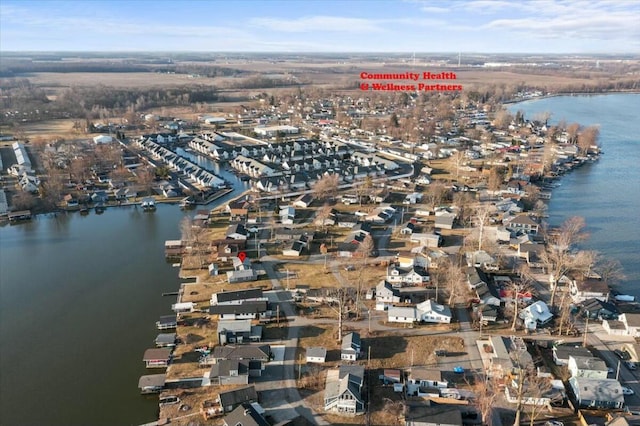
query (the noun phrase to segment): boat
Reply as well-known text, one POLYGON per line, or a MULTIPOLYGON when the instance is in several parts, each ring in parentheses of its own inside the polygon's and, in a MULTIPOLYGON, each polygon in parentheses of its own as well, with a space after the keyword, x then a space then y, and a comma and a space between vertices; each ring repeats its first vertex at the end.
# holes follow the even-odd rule
POLYGON ((101 202, 94 207, 96 215, 97 214, 103 214, 106 209, 106 208, 101 202))
POLYGON ((618 294, 614 296, 614 298, 616 301, 625 302, 631 302, 635 301, 635 296, 623 294, 618 294))
POLYGON ((80 210, 79 211, 81 215, 85 215, 89 214, 89 210, 88 206, 84 205, 80 208, 80 210))

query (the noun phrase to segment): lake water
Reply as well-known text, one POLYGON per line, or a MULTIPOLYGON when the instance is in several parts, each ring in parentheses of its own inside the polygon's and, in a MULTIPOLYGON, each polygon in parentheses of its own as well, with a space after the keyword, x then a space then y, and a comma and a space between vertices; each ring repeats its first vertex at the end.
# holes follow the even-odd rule
POLYGON ((640 94, 612 94, 594 96, 556 97, 513 104, 508 107, 513 114, 520 109, 528 119, 534 119, 539 112, 552 112, 551 122, 556 123, 563 119, 568 123, 577 122, 583 125, 600 125, 600 142, 604 152, 599 161, 579 168, 560 178, 561 187, 555 188, 549 206, 549 222, 553 225, 559 225, 570 216, 581 216, 585 218, 590 239, 581 246, 586 249, 598 251, 609 258, 616 259, 621 263, 628 278, 619 289, 640 298, 640 94))
MULTIPOLYGON (((175 296, 162 297, 161 293, 175 291, 179 288, 178 270, 164 261, 164 240, 180 238, 179 223, 184 214, 177 206, 159 205, 155 212, 147 213, 138 208, 128 207, 110 208, 102 215, 61 214, 55 217, 39 216, 31 222, 0 228, 0 419, 1 425, 136 425, 157 419, 157 398, 138 395, 137 382, 140 375, 149 374, 141 361, 144 350, 154 346, 153 341, 157 333, 155 323, 160 315, 171 313, 170 305, 175 302, 175 296)), ((220 174, 235 185, 235 191, 205 208, 211 208, 241 193, 245 186, 233 175, 224 171, 220 174)))

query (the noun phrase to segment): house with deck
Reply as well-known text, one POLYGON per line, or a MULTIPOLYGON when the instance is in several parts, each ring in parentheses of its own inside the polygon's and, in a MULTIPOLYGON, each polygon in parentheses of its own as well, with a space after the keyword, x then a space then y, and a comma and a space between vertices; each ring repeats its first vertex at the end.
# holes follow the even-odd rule
POLYGON ((227 414, 223 420, 223 426, 271 426, 271 424, 264 418, 265 410, 256 403, 243 403, 227 414))
POLYGON ((343 365, 338 368, 327 371, 324 396, 324 410, 338 413, 339 414, 360 414, 364 413, 365 402, 362 393, 362 389, 364 381, 364 367, 359 365, 343 365))
POLYGON ((250 362, 256 364, 253 369, 260 369, 260 361, 236 360, 222 360, 212 365, 208 377, 210 385, 247 385, 249 381, 250 362))
POLYGON ((593 298, 603 301, 608 301, 609 295, 609 288, 606 282, 598 279, 581 277, 576 279, 572 279, 569 283, 569 292, 574 303, 580 303, 588 299, 593 298))
POLYGON ((245 319, 241 320, 219 320, 218 323, 217 329, 220 345, 233 344, 240 344, 250 342, 259 342, 262 338, 262 326, 253 326, 250 319, 245 319))

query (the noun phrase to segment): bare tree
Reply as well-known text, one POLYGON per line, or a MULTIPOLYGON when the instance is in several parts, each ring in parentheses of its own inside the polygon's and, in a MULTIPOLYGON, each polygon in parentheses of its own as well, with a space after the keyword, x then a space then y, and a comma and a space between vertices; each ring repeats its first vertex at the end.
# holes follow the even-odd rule
POLYGON ((328 204, 324 204, 322 208, 317 211, 315 221, 316 225, 321 225, 323 230, 326 230, 326 222, 331 216, 332 210, 332 206, 328 204))
POLYGON ((460 173, 460 171, 465 162, 466 159, 464 151, 456 151, 456 152, 452 154, 449 160, 450 163, 455 172, 456 180, 457 181, 459 181, 460 173))
POLYGON ((518 319, 519 297, 523 293, 532 289, 532 284, 535 280, 529 267, 526 263, 522 263, 518 268, 518 279, 513 281, 510 286, 510 289, 514 298, 514 316, 511 328, 512 331, 516 331, 517 319, 518 319))
POLYGON ((475 210, 475 214, 474 216, 476 224, 479 230, 478 245, 478 250, 482 250, 483 239, 485 238, 484 232, 484 228, 490 216, 491 212, 488 206, 484 205, 479 205, 475 210))
POLYGON ((580 127, 581 126, 577 123, 572 123, 567 126, 566 129, 567 134, 568 142, 574 144, 577 142, 578 134, 580 127))
POLYGON ((624 281, 626 278, 622 266, 618 260, 609 259, 597 254, 596 255, 594 270, 600 277, 602 281, 611 286, 616 284, 620 281, 624 281))
POLYGON ((584 255, 576 254, 570 252, 574 245, 587 239, 589 235, 584 231, 585 225, 584 218, 575 216, 568 219, 554 232, 549 237, 545 249, 541 255, 541 259, 550 274, 550 278, 552 289, 550 303, 553 307, 556 290, 561 277, 574 269, 583 269, 589 266, 592 262, 585 264, 587 260, 584 255))
POLYGON ((37 199, 34 195, 27 191, 20 190, 14 195, 12 197, 11 201, 13 210, 28 210, 34 207, 37 203, 37 199))
POLYGON ((447 190, 446 186, 441 182, 434 182, 428 186, 426 191, 423 196, 424 202, 432 209, 439 205, 446 198, 447 190))
POLYGON ((583 130, 578 136, 577 144, 582 154, 586 155, 593 146, 597 146, 597 142, 599 135, 599 128, 596 126, 589 126, 583 130))
POLYGON ((339 176, 336 174, 326 174, 321 178, 314 184, 313 189, 316 198, 321 199, 330 199, 335 198, 338 188, 339 180, 339 176))
POLYGON ((496 390, 496 386, 491 378, 485 375, 476 374, 475 379, 475 385, 474 389, 475 399, 475 405, 481 416, 483 425, 491 425, 492 422, 494 406, 498 396, 496 390))

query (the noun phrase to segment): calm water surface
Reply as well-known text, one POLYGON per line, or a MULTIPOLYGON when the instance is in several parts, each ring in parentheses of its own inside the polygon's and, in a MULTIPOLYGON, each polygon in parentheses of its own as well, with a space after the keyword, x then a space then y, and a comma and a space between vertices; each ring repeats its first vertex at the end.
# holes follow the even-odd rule
MULTIPOLYGON (((157 211, 150 213, 131 207, 110 208, 102 215, 61 214, 55 217, 41 216, 29 223, 0 228, 0 402, 0 425, 137 425, 157 419, 157 398, 139 396, 137 385, 139 375, 148 374, 141 361, 144 350, 152 346, 156 335, 155 322, 160 314, 168 314, 175 297, 162 297, 162 293, 179 289, 178 270, 164 261, 164 240, 180 238, 179 223, 184 214, 177 206, 159 205, 157 211)), ((222 172, 223 176, 235 184, 235 192, 206 207, 210 208, 240 193, 244 185, 233 175, 222 172)))
POLYGON ((605 153, 598 162, 584 166, 562 177, 559 181, 562 185, 555 189, 549 205, 550 223, 557 226, 572 215, 585 217, 590 238, 582 247, 598 251, 606 256, 621 261, 628 279, 619 289, 640 298, 640 94, 613 94, 593 96, 557 97, 514 104, 509 108, 513 114, 518 110, 524 111, 526 118, 533 119, 538 113, 547 111, 552 113, 551 122, 555 123, 563 119, 568 123, 577 122, 583 125, 599 125, 601 145, 605 153))

